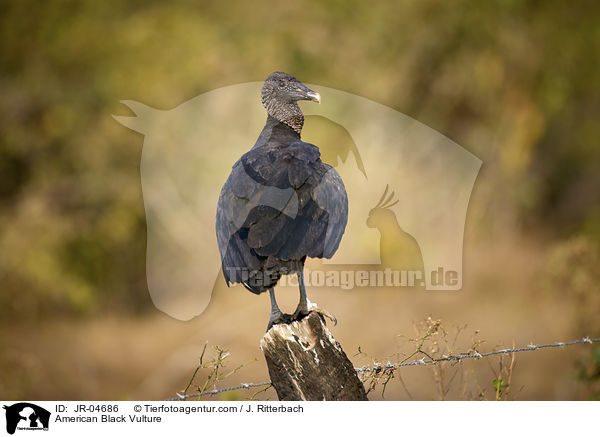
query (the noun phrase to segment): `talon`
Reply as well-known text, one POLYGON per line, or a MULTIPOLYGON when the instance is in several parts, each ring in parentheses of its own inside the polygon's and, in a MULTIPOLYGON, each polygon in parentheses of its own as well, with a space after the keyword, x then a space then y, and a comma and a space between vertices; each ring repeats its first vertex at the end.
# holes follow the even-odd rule
POLYGON ((301 320, 312 312, 318 313, 319 314, 333 322, 334 326, 337 325, 337 319, 330 313, 326 310, 317 306, 316 304, 311 302, 309 305, 308 310, 304 311, 297 309, 291 317, 291 321, 297 321, 301 320))
POLYGON ((335 316, 334 316, 326 310, 318 307, 314 304, 310 311, 313 311, 319 314, 333 322, 334 326, 338 325, 337 324, 337 320, 335 316))

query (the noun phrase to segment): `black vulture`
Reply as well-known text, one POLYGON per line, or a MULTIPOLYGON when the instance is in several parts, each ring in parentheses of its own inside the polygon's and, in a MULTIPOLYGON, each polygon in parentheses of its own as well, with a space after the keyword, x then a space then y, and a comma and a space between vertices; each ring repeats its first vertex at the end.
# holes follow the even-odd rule
POLYGON ((221 191, 217 208, 216 229, 224 277, 227 283, 242 283, 245 288, 256 294, 270 291, 271 311, 268 329, 275 324, 298 320, 307 315, 312 307, 306 295, 303 272, 306 258, 331 258, 338 248, 347 223, 348 201, 343 182, 334 168, 321 161, 318 146, 302 142, 300 134, 305 120, 297 101, 302 100, 321 102, 320 95, 307 87, 294 77, 282 72, 273 72, 264 82, 261 92, 261 100, 268 114, 266 123, 253 147, 237 161, 221 191), (283 314, 277 305, 274 289, 281 276, 297 273, 300 293, 300 301, 293 315, 283 314))

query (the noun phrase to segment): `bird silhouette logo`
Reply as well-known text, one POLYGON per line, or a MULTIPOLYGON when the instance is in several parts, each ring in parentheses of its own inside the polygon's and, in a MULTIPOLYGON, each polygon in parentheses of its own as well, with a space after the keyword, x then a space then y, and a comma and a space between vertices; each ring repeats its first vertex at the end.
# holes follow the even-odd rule
MULTIPOLYGON (((333 257, 322 261, 322 267, 368 265, 374 268, 408 268, 423 272, 422 283, 427 290, 459 290, 462 286, 462 261, 463 239, 468 203, 482 161, 443 135, 398 111, 365 98, 327 87, 305 84, 322 97, 322 104, 301 103, 304 120, 301 140, 319 147, 321 160, 332 166, 343 181, 348 198, 348 217, 344 234, 333 257), (439 272, 450 274, 451 281, 439 281, 439 272)), ((252 147, 265 123, 265 111, 260 98, 263 82, 249 82, 216 89, 200 95, 170 110, 159 110, 129 99, 122 102, 133 111, 134 116, 113 116, 119 123, 144 135, 140 169, 148 236, 146 261, 148 286, 152 300, 157 308, 178 319, 187 320, 202 313, 209 303, 215 283, 224 282, 215 227, 215 218, 220 191, 237 160, 252 147)), ((295 214, 293 193, 272 189, 262 192, 260 201, 285 214, 295 214)), ((257 182, 251 174, 247 174, 247 189, 257 182)), ((246 219, 243 212, 238 220, 246 219)))
POLYGON ((395 192, 388 193, 389 185, 386 185, 384 192, 379 201, 369 212, 366 224, 370 228, 374 228, 378 230, 380 234, 380 247, 381 267, 393 269, 399 271, 421 272, 421 276, 424 277, 424 266, 420 247, 416 239, 411 235, 403 230, 399 224, 396 215, 392 208, 400 202, 395 196, 395 192))

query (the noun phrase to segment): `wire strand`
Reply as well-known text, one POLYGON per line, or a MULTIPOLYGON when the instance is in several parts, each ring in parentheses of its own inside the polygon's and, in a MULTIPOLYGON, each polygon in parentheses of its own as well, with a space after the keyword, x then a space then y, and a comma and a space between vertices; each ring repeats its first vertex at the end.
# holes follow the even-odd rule
MULTIPOLYGON (((564 347, 579 344, 585 344, 600 343, 600 338, 595 338, 585 337, 581 339, 567 342, 560 342, 538 345, 530 344, 524 347, 508 349, 503 349, 485 353, 481 353, 477 352, 450 356, 432 359, 422 359, 404 363, 395 363, 379 364, 369 367, 355 368, 356 373, 373 372, 378 372, 391 369, 397 369, 403 367, 434 364, 440 362, 457 361, 459 362, 464 359, 476 359, 501 354, 506 354, 538 350, 546 348, 564 347)), ((181 401, 186 399, 218 394, 223 392, 267 386, 272 386, 271 382, 264 382, 260 383, 244 383, 238 386, 201 392, 202 393, 187 394, 183 395, 178 393, 176 397, 163 400, 165 401, 181 401)))

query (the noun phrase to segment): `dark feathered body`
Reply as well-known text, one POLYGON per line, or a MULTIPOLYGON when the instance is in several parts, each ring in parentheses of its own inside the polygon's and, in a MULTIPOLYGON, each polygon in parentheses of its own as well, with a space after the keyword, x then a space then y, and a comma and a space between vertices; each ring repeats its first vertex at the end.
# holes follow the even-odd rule
POLYGON ((322 162, 318 148, 314 145, 302 142, 296 129, 270 116, 254 147, 236 162, 229 177, 220 194, 217 216, 217 233, 222 261, 223 273, 227 282, 241 282, 251 291, 258 294, 274 286, 283 274, 289 274, 301 271, 306 257, 330 258, 337 249, 346 225, 347 217, 347 197, 341 178, 331 166, 322 162))

